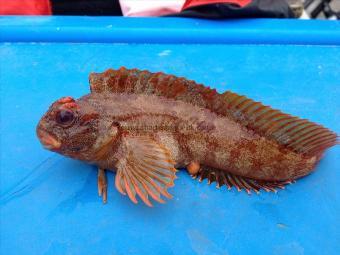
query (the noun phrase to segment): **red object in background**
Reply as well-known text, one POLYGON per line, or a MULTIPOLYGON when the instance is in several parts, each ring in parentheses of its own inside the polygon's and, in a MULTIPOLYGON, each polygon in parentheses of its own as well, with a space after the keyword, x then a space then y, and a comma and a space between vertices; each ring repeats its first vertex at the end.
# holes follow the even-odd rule
POLYGON ((0 15, 51 15, 51 6, 49 0, 3 0, 0 4, 0 15))
POLYGON ((239 7, 243 7, 247 5, 253 1, 251 0, 186 0, 185 4, 183 5, 182 10, 184 10, 192 7, 211 4, 216 4, 220 3, 220 4, 224 3, 229 4, 235 4, 239 6, 239 7))

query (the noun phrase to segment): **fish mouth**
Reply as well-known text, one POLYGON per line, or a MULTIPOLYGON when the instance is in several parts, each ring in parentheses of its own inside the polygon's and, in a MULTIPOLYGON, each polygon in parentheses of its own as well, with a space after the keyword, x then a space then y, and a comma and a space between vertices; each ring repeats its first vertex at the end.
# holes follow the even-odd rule
POLYGON ((58 150, 61 146, 61 142, 56 139, 55 137, 46 131, 42 129, 38 129, 37 131, 37 135, 38 135, 40 141, 45 148, 51 150, 58 150))

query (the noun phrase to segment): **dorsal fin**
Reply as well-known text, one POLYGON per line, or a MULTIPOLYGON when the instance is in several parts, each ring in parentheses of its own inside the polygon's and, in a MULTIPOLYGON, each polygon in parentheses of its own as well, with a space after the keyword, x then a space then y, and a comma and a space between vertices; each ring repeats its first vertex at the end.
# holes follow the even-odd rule
POLYGON ((178 77, 161 73, 153 73, 136 69, 127 69, 122 67, 117 70, 109 69, 102 73, 91 73, 89 77, 91 92, 101 93, 103 92, 120 93, 153 94, 177 100, 179 100, 208 109, 220 115, 228 117, 259 134, 291 149, 296 152, 311 156, 315 155, 320 156, 323 151, 337 143, 337 135, 323 126, 311 122, 305 119, 301 119, 271 108, 248 98, 229 91, 220 94, 215 90, 182 77, 178 77))

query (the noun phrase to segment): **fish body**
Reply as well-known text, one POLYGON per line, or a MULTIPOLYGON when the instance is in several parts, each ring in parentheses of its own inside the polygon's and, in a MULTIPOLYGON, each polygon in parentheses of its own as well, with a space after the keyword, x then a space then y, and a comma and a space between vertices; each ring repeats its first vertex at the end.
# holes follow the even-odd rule
MULTIPOLYGON (((96 108, 98 112, 106 113, 106 118, 118 124, 120 133, 128 133, 134 136, 144 136, 151 137, 168 148, 178 168, 186 167, 190 162, 194 161, 202 165, 228 171, 234 174, 257 179, 281 181, 298 177, 307 174, 315 164, 316 158, 306 158, 296 153, 281 149, 278 145, 271 141, 262 137, 255 133, 246 129, 236 122, 220 116, 206 109, 180 101, 168 99, 153 95, 135 95, 129 94, 93 93, 80 99, 78 103, 81 107, 82 103, 89 104, 96 108)), ((118 158, 111 149, 103 158, 118 158)), ((109 164, 103 164, 102 167, 109 169, 113 166, 109 164)))
MULTIPOLYGON (((40 121, 37 128, 38 136, 45 147, 61 154, 97 165, 100 169, 117 170, 115 185, 120 192, 128 195, 133 202, 137 202, 136 196, 140 197, 147 205, 151 205, 150 197, 159 202, 164 202, 160 196, 171 197, 166 190, 174 184, 176 168, 186 168, 193 177, 207 178, 211 182, 216 181, 217 185, 235 186, 248 192, 252 190, 258 192, 261 188, 268 191, 283 187, 283 185, 308 174, 313 170, 325 149, 336 144, 337 135, 321 126, 278 111, 231 92, 219 94, 214 90, 185 79, 163 74, 122 68, 90 75, 91 93, 77 100, 70 97, 63 98, 54 103, 40 121)), ((100 173, 101 180, 97 183, 103 182, 104 178, 100 173)))

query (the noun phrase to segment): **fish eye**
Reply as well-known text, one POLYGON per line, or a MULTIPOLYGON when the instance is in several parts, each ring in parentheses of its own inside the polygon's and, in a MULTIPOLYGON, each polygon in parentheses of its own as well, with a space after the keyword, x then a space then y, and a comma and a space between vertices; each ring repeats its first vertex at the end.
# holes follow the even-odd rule
POLYGON ((60 110, 56 115, 56 121, 57 123, 65 126, 69 125, 73 123, 75 116, 74 118, 74 113, 70 110, 60 110))

